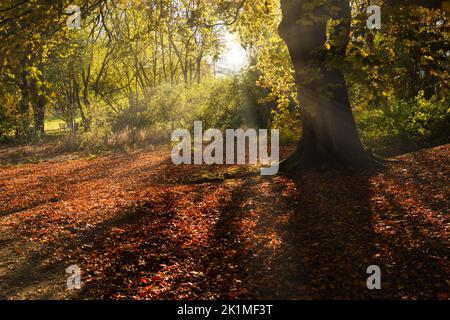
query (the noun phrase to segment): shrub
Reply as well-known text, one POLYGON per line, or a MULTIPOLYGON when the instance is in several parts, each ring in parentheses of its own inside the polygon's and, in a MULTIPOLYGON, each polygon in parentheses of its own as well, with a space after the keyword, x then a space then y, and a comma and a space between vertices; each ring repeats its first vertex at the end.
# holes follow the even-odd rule
POLYGON ((392 155, 411 151, 425 147, 431 147, 436 145, 448 143, 450 139, 450 110, 448 106, 448 99, 433 97, 427 100, 424 96, 423 90, 412 100, 408 101, 391 99, 387 108, 383 109, 362 110, 357 108, 355 114, 359 126, 361 138, 366 145, 378 153, 392 155))

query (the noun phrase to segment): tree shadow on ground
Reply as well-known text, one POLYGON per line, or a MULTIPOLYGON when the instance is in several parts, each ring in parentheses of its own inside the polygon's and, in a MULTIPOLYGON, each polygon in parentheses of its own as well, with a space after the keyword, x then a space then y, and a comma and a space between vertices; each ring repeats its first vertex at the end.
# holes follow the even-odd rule
MULTIPOLYGON (((298 196, 296 200, 298 204, 287 222, 285 240, 283 247, 295 256, 291 257, 297 265, 297 270, 302 270, 307 277, 300 280, 300 288, 304 292, 287 291, 287 298, 296 298, 299 293, 303 297, 322 299, 358 299, 376 297, 378 292, 368 290, 366 282, 368 276, 366 272, 368 266, 378 263, 375 257, 377 242, 377 237, 373 230, 369 179, 372 173, 346 174, 338 172, 327 172, 306 174, 302 176, 292 177, 295 183, 298 196)), ((286 283, 292 282, 290 275, 286 275, 286 283)))
MULTIPOLYGON (((21 233, 17 230, 5 228, 1 238, 0 255, 4 264, 10 265, 0 269, 0 298, 6 299, 16 297, 28 298, 27 297, 46 299, 64 298, 70 294, 66 290, 66 279, 65 268, 72 264, 81 264, 91 254, 96 254, 95 249, 101 248, 104 240, 115 236, 114 228, 120 228, 139 221, 144 215, 152 213, 153 201, 141 201, 139 207, 134 204, 129 208, 123 208, 124 214, 113 215, 102 222, 93 226, 86 227, 87 221, 78 221, 75 226, 66 226, 63 220, 41 222, 44 216, 32 214, 27 222, 30 226, 30 232, 21 233), (49 222, 52 228, 57 223, 60 229, 71 229, 73 233, 61 232, 50 242, 42 243, 36 233, 45 232, 49 222)), ((106 168, 99 173, 94 172, 98 164, 93 163, 83 166, 84 174, 73 183, 80 184, 80 180, 87 181, 97 181, 111 173, 125 156, 121 156, 110 161, 104 161, 106 168)), ((53 199, 37 202, 24 208, 13 208, 11 212, 5 211, 0 212, 0 217, 4 218, 8 215, 13 215, 25 210, 30 210, 56 202, 61 199, 53 199)), ((119 180, 127 181, 143 168, 127 166, 125 171, 117 173, 119 180)), ((64 173, 47 172, 49 180, 45 187, 48 191, 48 184, 58 184, 66 177, 64 173)), ((165 159, 159 162, 151 163, 150 167, 158 167, 157 173, 164 172, 169 160, 165 159)), ((171 204, 170 194, 163 194, 159 201, 170 208, 171 204)), ((137 155, 127 156, 127 164, 137 160, 137 155)), ((149 181, 145 187, 149 187, 154 181, 149 181)), ((76 193, 68 195, 76 197, 76 193)), ((145 178, 149 175, 140 174, 145 178)), ((165 218, 170 220, 170 215, 165 218)), ((154 228, 160 228, 156 224, 154 228)), ((74 170, 81 170, 79 167, 74 170)), ((45 215, 49 215, 48 210, 45 215)))
MULTIPOLYGON (((165 194, 161 200, 168 208, 161 214, 153 215, 154 202, 142 202, 141 206, 130 208, 117 216, 81 233, 76 237, 63 237, 51 246, 43 246, 42 251, 28 253, 18 266, 0 277, 1 287, 1 293, 0 298, 7 298, 16 296, 25 290, 41 285, 38 292, 32 292, 33 298, 46 299, 64 298, 64 294, 70 294, 66 289, 66 280, 68 276, 64 271, 69 265, 78 264, 82 269, 83 277, 88 277, 89 273, 93 276, 102 270, 88 270, 83 268, 87 259, 91 258, 108 260, 110 270, 117 274, 104 273, 95 281, 108 284, 107 289, 101 295, 108 297, 112 292, 116 292, 120 284, 114 281, 123 269, 134 264, 138 265, 138 261, 131 259, 123 249, 123 255, 117 254, 117 257, 110 251, 114 245, 120 246, 120 239, 114 230, 120 230, 140 225, 145 216, 152 215, 154 220, 158 219, 158 223, 150 226, 154 236, 164 232, 164 226, 169 226, 172 215, 171 207, 172 201, 169 194, 165 194), (46 288, 45 282, 51 283, 51 288, 46 288), (121 263, 124 259, 125 263, 121 263)), ((74 292, 78 297, 85 295, 89 297, 96 297, 86 291, 74 292)))
POLYGON ((335 172, 327 172, 264 179, 258 178, 250 179, 233 191, 232 202, 223 207, 211 241, 213 246, 223 247, 215 256, 207 259, 213 262, 207 275, 211 280, 218 276, 220 269, 228 265, 235 266, 225 277, 220 276, 222 286, 210 288, 221 294, 220 298, 295 299, 367 298, 377 296, 376 292, 369 292, 366 286, 367 267, 378 262, 374 258, 376 239, 371 223, 370 189, 368 180, 370 174, 347 175, 335 172), (248 224, 253 226, 252 233, 243 231, 248 224), (226 252, 234 252, 227 258, 226 252))
MULTIPOLYGON (((217 297, 224 299, 244 298, 263 299, 427 299, 443 298, 447 297, 449 267, 447 255, 449 242, 444 220, 429 220, 427 211, 408 205, 408 201, 399 202, 398 196, 406 195, 412 190, 400 189, 395 197, 389 189, 389 182, 384 179, 386 175, 393 175, 396 181, 401 181, 404 175, 391 168, 383 172, 377 171, 348 174, 337 172, 312 172, 299 175, 264 179, 250 178, 234 189, 230 201, 224 203, 210 240, 210 247, 217 247, 221 250, 210 251, 205 258, 207 277, 211 283, 204 290, 216 293, 217 297), (367 267, 377 265, 381 270, 382 290, 368 290, 367 285, 367 267)), ((422 159, 411 172, 415 174, 427 171, 426 159, 422 159)), ((419 203, 423 203, 423 192, 418 191, 411 196, 419 203)), ((442 171, 428 174, 445 179, 442 171)), ((442 181, 433 181, 439 185, 443 185, 442 181)), ((425 209, 433 206, 425 204, 425 209)), ((441 215, 437 210, 434 214, 441 215)), ((399 163, 399 168, 405 165, 399 163)))

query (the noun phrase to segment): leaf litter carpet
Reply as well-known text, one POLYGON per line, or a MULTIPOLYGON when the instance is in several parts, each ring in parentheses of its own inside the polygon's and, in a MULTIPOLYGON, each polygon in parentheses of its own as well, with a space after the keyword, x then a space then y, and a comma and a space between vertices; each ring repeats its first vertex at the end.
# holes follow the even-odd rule
POLYGON ((449 261, 450 233, 449 204, 449 185, 450 145, 401 156, 384 170, 358 173, 343 173, 332 171, 263 177, 236 174, 228 179, 198 179, 206 174, 224 177, 223 172, 246 169, 227 166, 176 166, 170 163, 170 149, 104 155, 95 159, 73 159, 65 161, 47 161, 10 167, 0 167, 0 299, 325 299, 448 299, 450 266, 449 261), (82 290, 67 291, 65 268, 77 264, 81 269, 82 290), (366 286, 366 268, 371 265, 379 265, 382 273, 382 289, 370 291, 366 286))

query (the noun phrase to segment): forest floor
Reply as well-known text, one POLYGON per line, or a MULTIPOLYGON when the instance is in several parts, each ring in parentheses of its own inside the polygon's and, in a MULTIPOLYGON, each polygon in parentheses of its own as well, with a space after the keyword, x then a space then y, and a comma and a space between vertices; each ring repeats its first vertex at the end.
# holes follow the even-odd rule
POLYGON ((60 155, 41 145, 34 162, 20 163, 27 151, 0 147, 0 299, 69 299, 73 298, 154 299, 393 299, 448 299, 450 267, 450 223, 449 208, 450 144, 401 156, 384 170, 356 173, 344 173, 333 171, 263 177, 240 174, 248 169, 225 166, 176 166, 171 163, 169 148, 104 155, 91 159, 75 154, 60 155), (81 269, 82 290, 67 291, 65 268, 77 264, 81 269), (382 273, 382 290, 368 290, 366 268, 378 264, 382 273), (7 159, 17 159, 8 166, 7 159))

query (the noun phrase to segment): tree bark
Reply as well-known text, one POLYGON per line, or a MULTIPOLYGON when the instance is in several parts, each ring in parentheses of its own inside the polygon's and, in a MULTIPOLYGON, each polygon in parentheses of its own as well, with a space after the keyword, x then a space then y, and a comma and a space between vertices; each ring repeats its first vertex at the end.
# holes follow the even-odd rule
POLYGON ((326 166, 343 168, 354 167, 366 167, 376 165, 376 161, 364 148, 359 139, 349 100, 346 83, 341 69, 336 62, 345 56, 350 30, 351 13, 348 1, 340 1, 330 0, 328 4, 313 6, 314 0, 284 0, 281 4, 283 18, 279 28, 279 33, 286 43, 294 66, 299 100, 301 105, 302 135, 295 153, 281 164, 281 170, 286 171, 295 171, 326 166), (339 21, 332 34, 336 36, 337 41, 327 42, 327 26, 329 19, 335 19, 339 21))
POLYGON ((20 74, 20 80, 19 85, 21 96, 19 103, 19 109, 18 122, 16 130, 16 139, 20 140, 24 140, 28 138, 29 131, 30 125, 29 119, 30 103, 30 96, 29 87, 26 70, 22 70, 20 74))
POLYGON ((33 104, 33 114, 34 124, 35 138, 37 139, 41 139, 43 138, 45 133, 44 128, 45 109, 46 105, 46 99, 43 95, 38 95, 35 100, 33 104))

